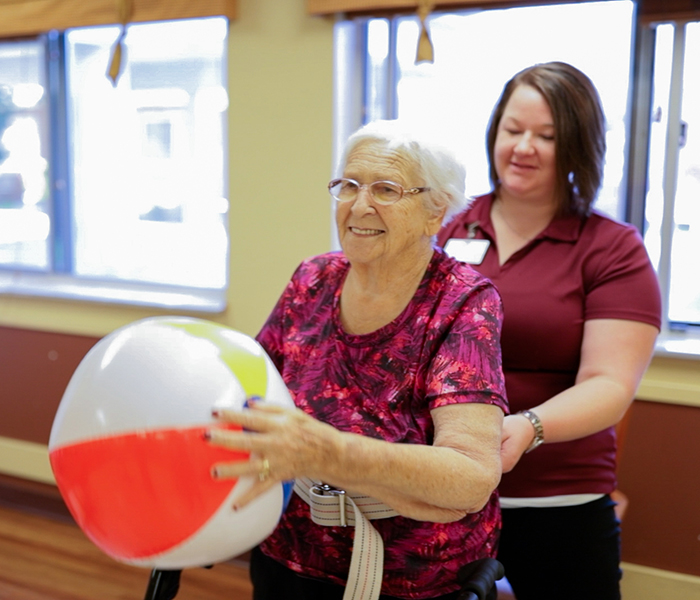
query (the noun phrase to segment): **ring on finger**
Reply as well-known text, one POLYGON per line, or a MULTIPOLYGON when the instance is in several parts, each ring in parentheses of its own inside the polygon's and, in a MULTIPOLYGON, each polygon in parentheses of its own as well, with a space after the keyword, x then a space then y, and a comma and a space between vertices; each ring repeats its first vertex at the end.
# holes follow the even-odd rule
POLYGON ((259 481, 263 482, 269 477, 270 473, 270 467, 269 462, 267 458, 262 458, 262 467, 258 475, 259 481))

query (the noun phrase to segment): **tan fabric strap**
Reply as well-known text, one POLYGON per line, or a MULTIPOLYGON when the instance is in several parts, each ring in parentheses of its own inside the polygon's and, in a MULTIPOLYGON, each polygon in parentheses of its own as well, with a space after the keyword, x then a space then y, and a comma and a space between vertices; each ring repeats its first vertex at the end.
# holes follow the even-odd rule
POLYGON ((294 491, 309 505, 312 520, 315 524, 326 526, 355 526, 355 533, 349 574, 343 600, 377 600, 380 594, 383 570, 384 551, 382 538, 369 521, 371 520, 398 516, 397 512, 378 500, 369 496, 347 492, 307 478, 300 478, 295 481, 294 491))

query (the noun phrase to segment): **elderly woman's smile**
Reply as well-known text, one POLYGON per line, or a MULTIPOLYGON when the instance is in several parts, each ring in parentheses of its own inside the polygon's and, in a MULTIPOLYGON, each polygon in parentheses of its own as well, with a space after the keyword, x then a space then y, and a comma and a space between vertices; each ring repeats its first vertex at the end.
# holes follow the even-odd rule
POLYGON ((358 235, 367 236, 378 235, 385 232, 383 230, 375 229, 365 229, 351 226, 350 229, 352 232, 358 235))

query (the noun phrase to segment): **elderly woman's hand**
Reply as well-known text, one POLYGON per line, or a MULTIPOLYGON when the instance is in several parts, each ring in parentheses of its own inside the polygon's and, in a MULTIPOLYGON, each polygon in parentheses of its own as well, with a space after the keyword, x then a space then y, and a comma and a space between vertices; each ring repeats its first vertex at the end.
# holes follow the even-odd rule
POLYGON ((256 478, 252 487, 237 499, 235 508, 241 508, 273 486, 276 482, 292 480, 301 475, 312 477, 319 476, 320 465, 332 458, 333 450, 339 442, 340 433, 334 428, 311 417, 299 409, 268 405, 261 401, 248 400, 248 408, 240 411, 228 410, 219 410, 214 413, 219 421, 242 426, 242 431, 213 427, 206 433, 211 444, 225 448, 250 452, 251 460, 220 463, 213 466, 212 476, 223 479, 250 476, 256 478))

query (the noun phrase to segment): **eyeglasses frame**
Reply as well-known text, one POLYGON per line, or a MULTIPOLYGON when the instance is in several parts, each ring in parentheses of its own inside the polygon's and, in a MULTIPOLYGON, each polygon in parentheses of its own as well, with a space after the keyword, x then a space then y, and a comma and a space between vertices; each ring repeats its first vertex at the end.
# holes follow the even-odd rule
POLYGON ((399 202, 407 195, 413 195, 424 192, 431 191, 431 187, 414 187, 406 189, 401 184, 388 180, 380 180, 366 184, 361 184, 357 181, 351 178, 342 177, 331 180, 327 186, 329 193, 333 199, 340 203, 350 202, 352 200, 343 200, 334 195, 331 191, 332 187, 343 181, 347 181, 357 185, 357 195, 355 199, 359 196, 361 190, 367 188, 370 192, 370 196, 379 204, 385 206, 390 206, 399 202), (371 187, 378 183, 386 183, 397 187, 402 191, 401 195, 396 201, 390 202, 386 202, 378 199, 371 191, 371 187))

